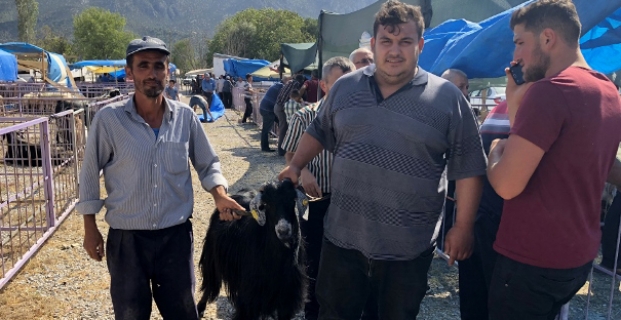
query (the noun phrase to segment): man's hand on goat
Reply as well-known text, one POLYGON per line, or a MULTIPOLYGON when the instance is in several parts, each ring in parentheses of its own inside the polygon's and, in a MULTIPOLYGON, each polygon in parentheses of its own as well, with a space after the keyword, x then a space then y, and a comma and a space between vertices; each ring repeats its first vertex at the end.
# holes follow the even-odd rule
POLYGON ((304 169, 301 173, 302 186, 305 193, 311 197, 316 198, 322 198, 322 193, 321 189, 318 185, 317 181, 314 175, 308 170, 304 169))
POLYGON ((444 249, 446 254, 449 255, 449 260, 448 264, 452 266, 455 260, 461 261, 467 259, 471 255, 473 250, 474 236, 472 228, 469 228, 457 225, 454 225, 449 231, 446 236, 444 249))
POLYGON ((226 221, 230 221, 237 220, 242 217, 234 212, 237 210, 244 211, 246 210, 234 200, 228 196, 224 187, 219 185, 215 187, 209 191, 212 195, 214 199, 217 208, 219 212, 220 219, 226 221))
POLYGON ((298 184, 298 180, 300 176, 301 172, 301 169, 297 167, 289 165, 282 170, 278 177, 278 181, 282 181, 287 178, 291 180, 293 184, 297 186, 298 184))

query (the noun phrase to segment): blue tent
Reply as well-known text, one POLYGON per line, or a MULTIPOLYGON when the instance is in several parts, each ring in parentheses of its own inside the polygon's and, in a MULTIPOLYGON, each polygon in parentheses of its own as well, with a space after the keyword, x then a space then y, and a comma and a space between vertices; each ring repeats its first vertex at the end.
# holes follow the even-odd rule
POLYGON ((14 55, 4 51, 0 49, 0 81, 16 81, 18 72, 17 64, 17 60, 14 55))
POLYGON ((57 83, 63 84, 67 87, 71 88, 72 87, 70 75, 67 72, 67 63, 65 59, 62 55, 46 51, 41 48, 31 44, 22 42, 10 42, 1 44, 0 45, 0 49, 13 54, 17 56, 22 55, 37 55, 44 54, 47 58, 47 77, 51 80, 57 83))
MULTIPOLYGON (((504 69, 512 59, 514 47, 513 40, 513 33, 509 26, 510 17, 513 11, 520 7, 531 3, 531 0, 480 22, 475 23, 464 20, 449 20, 425 32, 425 45, 419 61, 420 66, 435 74, 440 74, 448 68, 457 68, 465 72, 471 78, 493 78, 505 76, 504 69)), ((581 45, 588 63, 595 69, 601 72, 608 73, 621 69, 621 61, 618 54, 621 47, 619 43, 621 14, 621 0, 574 0, 582 24, 583 34, 581 45)))
POLYGON ((227 74, 236 77, 245 77, 246 74, 250 74, 260 69, 265 66, 270 64, 270 62, 265 60, 257 59, 240 60, 234 59, 228 59, 223 62, 225 71, 227 74))
POLYGON ((124 67, 126 64, 125 58, 121 60, 85 60, 77 62, 71 65, 71 69, 77 69, 89 66, 106 67, 124 67))

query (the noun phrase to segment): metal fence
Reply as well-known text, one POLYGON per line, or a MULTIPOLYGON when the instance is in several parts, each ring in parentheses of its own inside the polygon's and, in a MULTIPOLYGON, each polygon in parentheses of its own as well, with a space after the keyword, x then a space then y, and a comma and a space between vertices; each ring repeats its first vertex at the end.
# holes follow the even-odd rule
MULTIPOLYGON (((568 303, 563 306, 560 313, 556 318, 558 320, 565 320, 570 319, 570 314, 574 315, 573 319, 577 317, 588 320, 595 319, 600 320, 607 319, 605 320, 621 319, 621 275, 610 271, 598 265, 602 258, 601 252, 596 258, 593 264, 589 278, 586 284, 586 290, 580 290, 574 298, 568 303), (575 310, 570 310, 573 306, 575 310)), ((456 215, 455 209, 453 209, 453 213, 448 215, 445 213, 444 218, 438 239, 438 244, 436 252, 440 257, 448 261, 449 256, 444 253, 442 240, 445 239, 446 234, 455 221, 456 215), (447 221, 447 217, 453 221, 447 221)), ((612 270, 617 270, 621 268, 618 264, 619 259, 621 238, 621 218, 617 229, 615 262, 612 270)), ((621 212, 607 212, 604 214, 616 214, 621 215, 621 212)), ((448 198, 446 201, 456 201, 456 199, 448 198)), ((460 263, 456 261, 456 266, 460 263)))
POLYGON ((52 117, 27 118, 21 117, 0 117, 0 135, 2 139, 0 152, 4 160, 0 167, 0 289, 6 284, 51 235, 72 210, 77 200, 77 152, 82 146, 77 145, 80 138, 68 133, 75 132, 75 116, 74 111, 67 111, 52 117), (54 126, 59 129, 50 130, 54 126))

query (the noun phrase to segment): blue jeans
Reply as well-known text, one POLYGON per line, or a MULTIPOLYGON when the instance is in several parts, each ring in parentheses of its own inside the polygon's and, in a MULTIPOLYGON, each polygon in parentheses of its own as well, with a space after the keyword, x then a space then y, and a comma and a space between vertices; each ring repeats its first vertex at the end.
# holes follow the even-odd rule
POLYGON ((260 113, 263 119, 262 123, 261 140, 261 150, 269 150, 269 135, 275 121, 276 121, 276 117, 275 113, 266 110, 260 109, 260 113))

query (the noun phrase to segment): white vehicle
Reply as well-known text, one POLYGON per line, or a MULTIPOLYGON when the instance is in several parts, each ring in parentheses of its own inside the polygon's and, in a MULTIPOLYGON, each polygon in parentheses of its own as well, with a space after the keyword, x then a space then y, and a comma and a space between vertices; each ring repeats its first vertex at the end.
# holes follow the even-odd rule
POLYGON ((488 111, 491 110, 501 102, 506 100, 505 87, 489 87, 484 89, 474 91, 470 93, 470 103, 474 112, 478 116, 482 108, 486 107, 488 111), (486 97, 484 101, 483 99, 484 93, 486 97))

